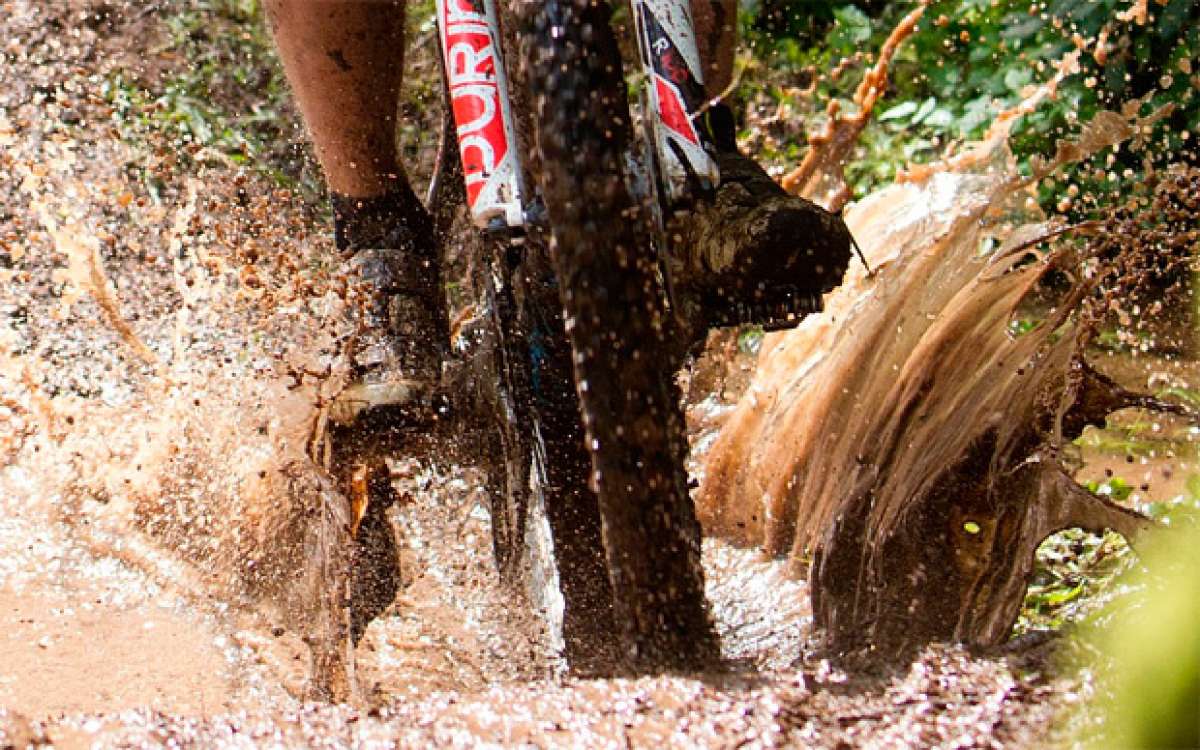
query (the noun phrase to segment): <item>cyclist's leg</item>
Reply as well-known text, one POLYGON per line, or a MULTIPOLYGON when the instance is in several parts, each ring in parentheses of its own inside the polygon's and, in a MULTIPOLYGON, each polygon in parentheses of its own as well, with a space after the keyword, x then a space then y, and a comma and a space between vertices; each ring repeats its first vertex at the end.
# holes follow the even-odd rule
POLYGON ((335 424, 329 436, 334 474, 360 520, 348 559, 350 571, 339 568, 318 578, 317 601, 336 601, 306 625, 313 653, 313 696, 344 699, 354 692, 352 644, 361 637, 368 623, 393 602, 398 586, 398 557, 385 509, 394 500, 383 456, 383 429, 412 412, 413 400, 428 396, 438 383, 447 335, 437 249, 429 216, 411 189, 396 154, 395 130, 403 61, 404 3, 398 0, 351 2, 343 0, 266 0, 268 19, 286 72, 327 180, 334 208, 335 236, 356 330, 349 353, 354 369, 353 382, 337 397, 330 414, 335 424))
POLYGON ((295 98, 301 110, 331 190, 347 196, 364 197, 384 195, 404 179, 395 155, 394 140, 396 109, 402 75, 404 39, 404 2, 341 2, 334 0, 268 0, 266 6, 269 23, 295 98))
POLYGON ((323 168, 334 203, 336 243, 351 259, 352 280, 364 282, 350 292, 363 309, 364 331, 354 356, 358 377, 335 406, 334 421, 352 422, 362 411, 425 398, 440 375, 446 327, 436 245, 429 216, 410 187, 396 153, 395 136, 398 96, 402 78, 404 35, 404 1, 348 2, 344 0, 267 0, 268 19, 290 83, 323 168))

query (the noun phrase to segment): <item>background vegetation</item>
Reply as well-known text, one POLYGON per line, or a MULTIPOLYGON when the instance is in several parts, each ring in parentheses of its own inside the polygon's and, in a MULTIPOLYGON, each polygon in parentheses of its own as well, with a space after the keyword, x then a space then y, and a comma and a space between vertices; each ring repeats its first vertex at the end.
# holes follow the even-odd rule
MULTIPOLYGON (((1130 100, 1146 98, 1149 108, 1173 102, 1178 110, 1158 131, 1158 152, 1197 158, 1190 146, 1200 122, 1200 62, 1200 3, 1187 0, 1151 1, 1146 24, 1119 20, 1117 15, 1131 8, 1128 0, 938 0, 930 4, 915 35, 900 49, 882 109, 864 134, 860 153, 848 173, 858 196, 890 180, 906 163, 933 160, 957 143, 981 136, 996 114, 1018 103, 1027 87, 1051 78, 1054 64, 1080 43, 1088 45, 1081 72, 1065 80, 1056 99, 1021 120, 1013 148, 1024 164, 1032 154, 1053 153, 1054 142, 1103 109, 1113 109, 1130 100), (1096 37, 1109 25, 1107 56, 1090 54, 1096 37)), ((847 110, 864 66, 902 16, 916 6, 911 2, 821 2, 817 0, 752 0, 742 4, 741 22, 750 55, 744 56, 745 74, 737 96, 748 112, 743 136, 762 156, 782 166, 796 163, 804 148, 804 132, 819 126, 827 100, 838 97, 847 110)), ((1095 174, 1073 174, 1085 210, 1102 205, 1115 190, 1133 183, 1145 167, 1129 153, 1118 153, 1095 174)), ((1053 182, 1043 187, 1042 202, 1052 208, 1066 196, 1053 182)))
MULTIPOLYGON (((891 180, 904 165, 932 160, 963 141, 979 137, 998 113, 1016 104, 1030 85, 1049 79, 1056 63, 1080 43, 1088 45, 1081 72, 1066 79, 1057 98, 1020 121, 1013 146, 1020 159, 1053 151, 1054 142, 1102 109, 1145 97, 1149 108, 1173 102, 1178 110, 1159 130, 1157 153, 1196 161, 1192 142, 1200 125, 1200 4, 1190 0, 1151 0, 1146 24, 1117 20, 1130 6, 1129 0, 936 0, 930 4, 916 34, 900 49, 882 105, 865 133, 849 173, 857 197, 891 180), (1109 26, 1106 56, 1090 54, 1096 37, 1109 26)), ((189 0, 168 18, 172 36, 162 42, 163 53, 189 62, 155 87, 129 74, 114 75, 109 92, 125 126, 173 129, 196 145, 217 148, 234 160, 273 170, 282 181, 299 181, 315 191, 320 189, 262 23, 260 0, 189 0)), ((740 84, 731 96, 743 115, 741 137, 747 149, 780 170, 798 163, 806 147, 806 134, 820 127, 828 100, 841 99, 845 110, 854 110, 849 100, 865 69, 897 21, 916 6, 911 0, 846 2, 818 0, 743 0, 739 20, 743 42, 740 84)), ((432 57, 433 2, 410 2, 409 72, 402 143, 418 174, 429 160, 435 111, 440 108, 436 64, 432 57)), ((1107 163, 1070 176, 1077 184, 1069 197, 1056 182, 1043 186, 1042 202, 1050 208, 1072 197, 1084 211, 1102 205, 1115 190, 1133 183, 1146 167, 1132 154, 1119 152, 1107 163)))

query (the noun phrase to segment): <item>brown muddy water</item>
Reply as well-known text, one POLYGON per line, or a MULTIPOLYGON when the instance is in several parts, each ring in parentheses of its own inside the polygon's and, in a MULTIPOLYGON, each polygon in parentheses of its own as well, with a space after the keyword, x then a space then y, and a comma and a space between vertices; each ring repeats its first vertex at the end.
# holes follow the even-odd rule
MULTIPOLYGON (((816 747, 1033 747, 1045 742, 1056 710, 1084 699, 1074 675, 1058 675, 1040 649, 975 655, 954 646, 931 647, 906 668, 879 674, 848 674, 820 658, 803 582, 788 578, 782 563, 709 539, 703 559, 725 662, 702 674, 599 680, 574 679, 557 656, 552 592, 532 577, 528 593, 503 590, 491 566, 487 499, 471 468, 397 457, 394 476, 406 500, 392 511, 400 542, 404 590, 359 646, 362 706, 304 703, 308 661, 294 613, 265 593, 270 572, 297 561, 274 549, 287 534, 288 490, 319 469, 305 463, 310 428, 342 369, 332 342, 344 320, 328 285, 329 231, 302 201, 216 155, 194 152, 182 162, 167 144, 129 140, 118 130, 106 85, 139 55, 152 54, 127 40, 159 34, 149 14, 128 6, 96 22, 101 3, 0 0, 0 37, 7 45, 0 80, 0 551, 0 747, 30 743, 66 747, 257 746, 816 747)), ((694 376, 691 422, 697 449, 702 452, 748 377, 753 361, 735 355, 694 376)))

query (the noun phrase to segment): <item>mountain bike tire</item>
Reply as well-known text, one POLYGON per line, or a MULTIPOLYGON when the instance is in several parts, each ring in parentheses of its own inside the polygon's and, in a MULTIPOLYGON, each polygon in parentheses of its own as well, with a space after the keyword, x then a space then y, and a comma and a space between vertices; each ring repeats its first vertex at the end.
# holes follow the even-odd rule
POLYGON ((617 628, 635 669, 684 668, 700 665, 716 656, 716 641, 705 603, 699 528, 689 494, 684 460, 687 449, 682 412, 674 376, 678 363, 669 354, 672 331, 642 209, 630 196, 624 172, 624 154, 630 142, 630 119, 619 51, 609 22, 610 4, 596 0, 547 0, 536 9, 522 33, 536 127, 537 176, 553 237, 551 256, 570 344, 586 442, 592 465, 591 485, 598 495, 617 628))

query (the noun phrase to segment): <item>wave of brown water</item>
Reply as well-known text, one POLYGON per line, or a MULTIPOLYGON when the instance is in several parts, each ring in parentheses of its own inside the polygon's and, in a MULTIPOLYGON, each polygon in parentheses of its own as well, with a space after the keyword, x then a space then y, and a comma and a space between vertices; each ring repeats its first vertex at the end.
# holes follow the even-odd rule
MULTIPOLYGON (((1078 140, 1063 140, 1054 159, 1034 162, 1034 178, 1020 176, 1007 139, 1018 118, 1033 111, 1054 92, 1062 78, 1078 71, 1076 51, 1060 62, 1057 76, 995 121, 984 139, 941 163, 910 170, 894 183, 848 208, 845 222, 861 243, 872 272, 853 264, 842 286, 826 297, 824 313, 808 317, 796 330, 767 336, 746 394, 722 420, 722 429, 700 467, 705 479, 698 500, 705 530, 744 545, 763 546, 770 554, 804 556, 842 498, 855 492, 873 469, 863 464, 882 432, 912 430, 890 456, 898 467, 879 488, 871 523, 884 523, 879 514, 900 512, 905 494, 915 493, 942 468, 960 460, 976 426, 989 424, 1000 405, 988 400, 1012 387, 1010 373, 1020 376, 1035 359, 1058 360, 1073 355, 1068 340, 1049 346, 1053 325, 1020 339, 1007 333, 1007 325, 1043 274, 1044 264, 1017 264, 1035 245, 1059 234, 1066 226, 1059 220, 1046 221, 1030 187, 1057 169, 1136 135, 1170 111, 1169 107, 1139 119, 1137 101, 1122 112, 1102 112, 1084 126, 1078 140), (918 414, 886 416, 890 404, 899 397, 910 398, 918 414), (897 383, 908 383, 909 392, 892 392, 897 383)), ((1021 387, 1037 390, 1032 380, 1021 387)))

